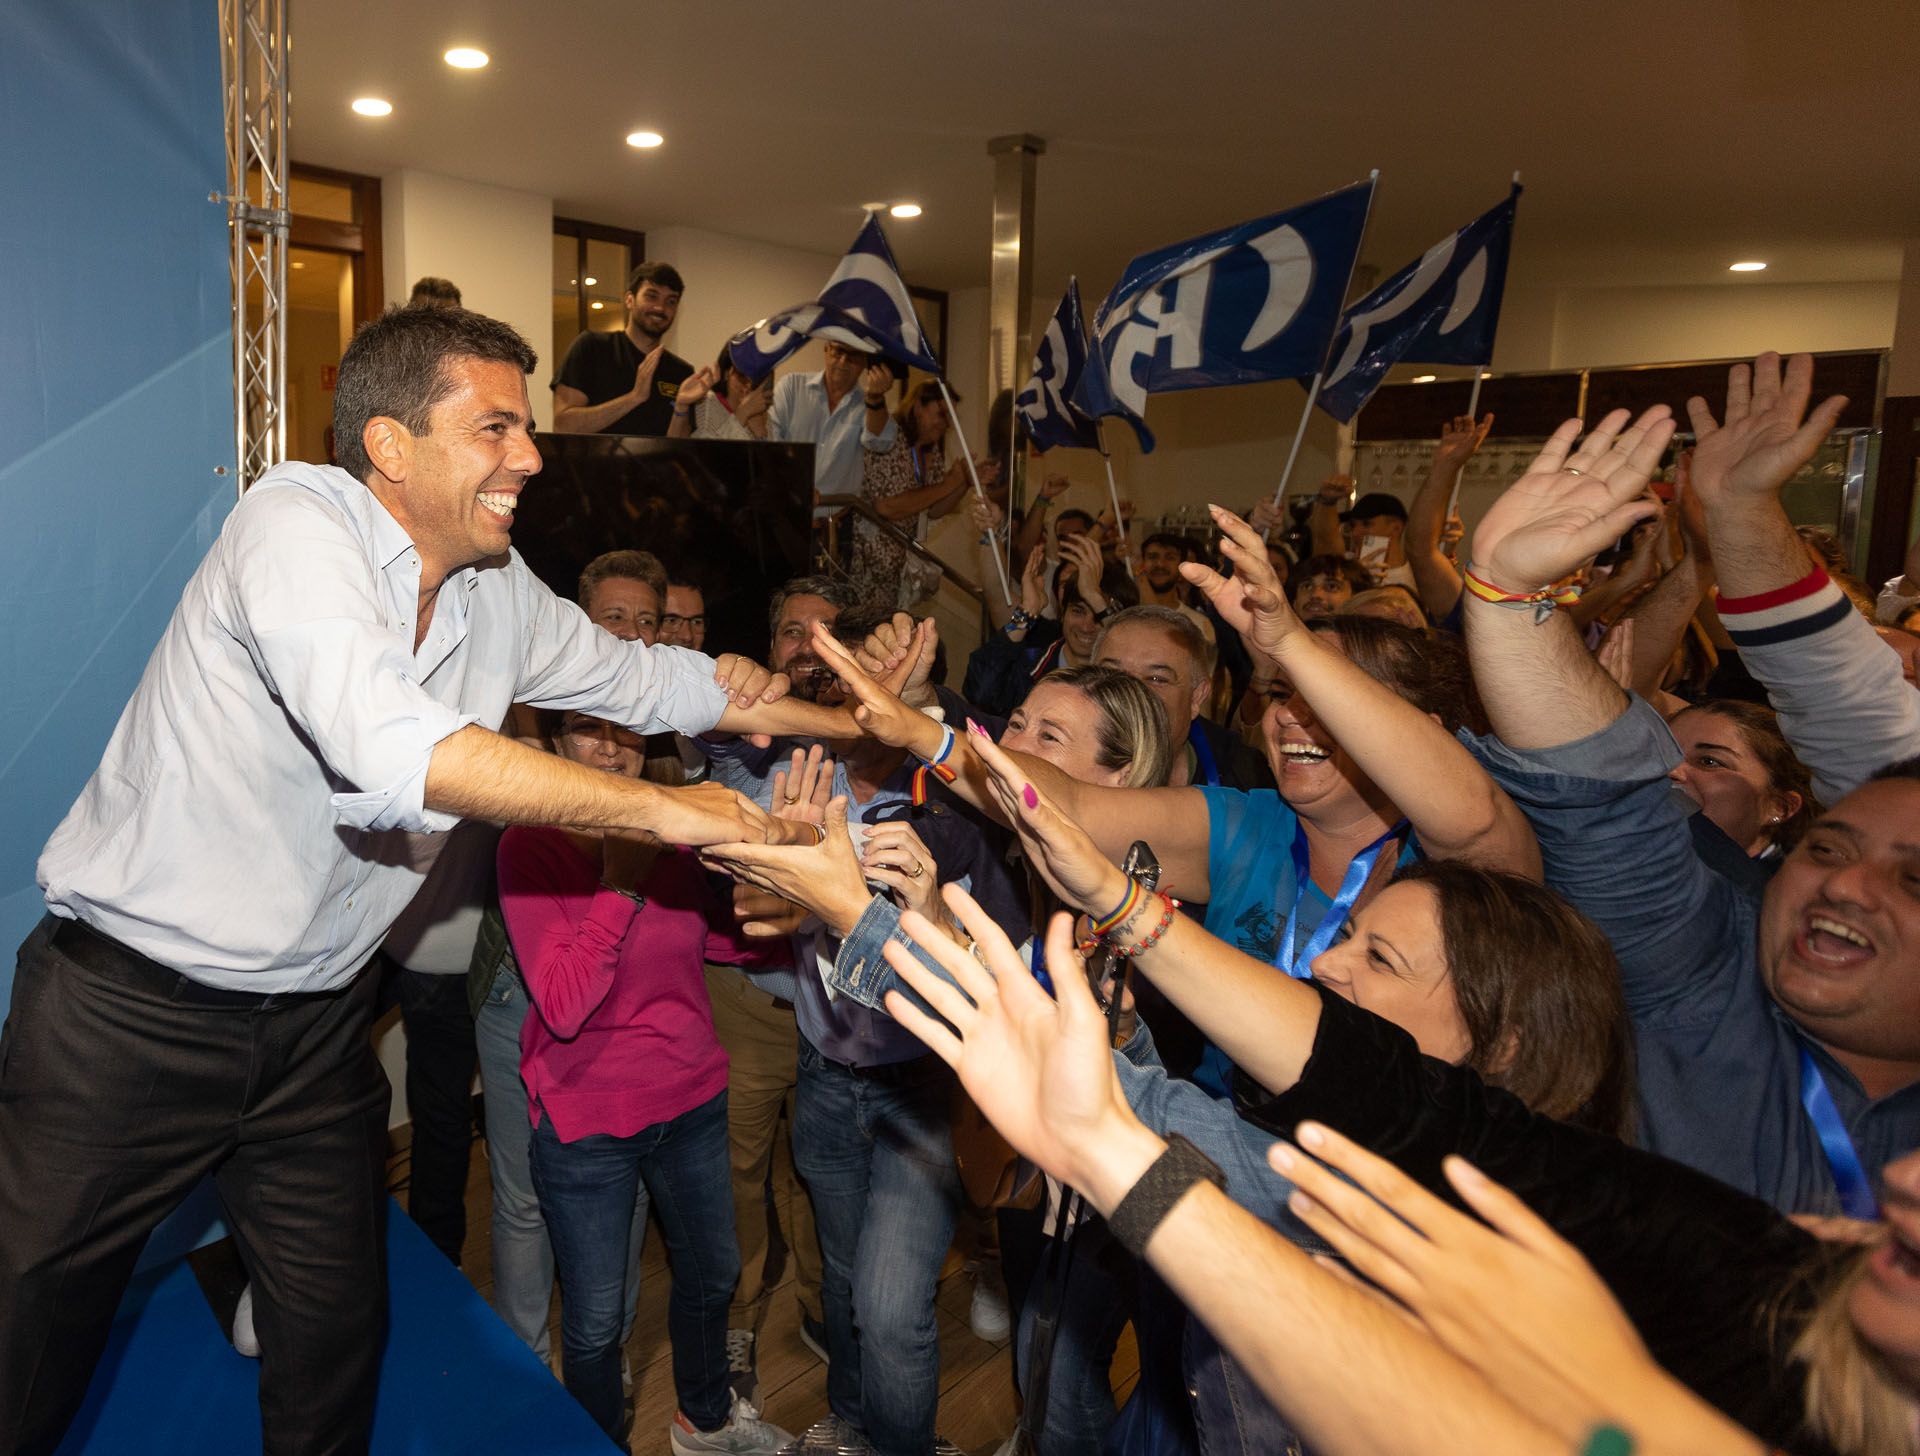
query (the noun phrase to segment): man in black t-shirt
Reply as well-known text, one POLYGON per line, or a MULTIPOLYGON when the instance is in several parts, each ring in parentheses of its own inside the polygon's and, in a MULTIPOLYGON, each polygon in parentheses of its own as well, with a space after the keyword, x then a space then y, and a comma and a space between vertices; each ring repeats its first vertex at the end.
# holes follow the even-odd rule
POLYGON ((643 261, 630 274, 624 299, 627 315, 623 331, 583 333, 573 342, 554 379, 555 412, 553 429, 560 433, 606 433, 665 436, 671 423, 679 385, 695 371, 689 362, 666 350, 661 340, 673 324, 684 285, 680 275, 670 264, 643 261))

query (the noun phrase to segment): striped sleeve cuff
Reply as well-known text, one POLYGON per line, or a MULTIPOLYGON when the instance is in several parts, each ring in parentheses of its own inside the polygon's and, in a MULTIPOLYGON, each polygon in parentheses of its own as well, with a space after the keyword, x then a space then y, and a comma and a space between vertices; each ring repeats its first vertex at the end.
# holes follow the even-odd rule
POLYGON ((1768 592, 1742 597, 1720 596, 1716 604, 1719 617, 1735 645, 1742 649, 1765 646, 1811 636, 1843 620, 1853 611, 1852 605, 1823 568, 1817 567, 1792 584, 1768 592))

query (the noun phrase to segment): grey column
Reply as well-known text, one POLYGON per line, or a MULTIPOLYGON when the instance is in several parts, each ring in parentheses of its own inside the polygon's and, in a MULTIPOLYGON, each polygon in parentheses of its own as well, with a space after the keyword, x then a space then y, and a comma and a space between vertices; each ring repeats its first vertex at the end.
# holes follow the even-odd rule
MULTIPOLYGON (((1033 267, 1035 184, 1038 158, 1045 150, 1045 141, 1028 133, 995 137, 987 145, 994 162, 994 195, 989 308, 992 360, 988 377, 994 388, 1020 389, 1033 352, 1030 318, 1033 267)), ((1024 459, 1016 452, 1009 488, 1014 509, 1024 505, 1024 459)))

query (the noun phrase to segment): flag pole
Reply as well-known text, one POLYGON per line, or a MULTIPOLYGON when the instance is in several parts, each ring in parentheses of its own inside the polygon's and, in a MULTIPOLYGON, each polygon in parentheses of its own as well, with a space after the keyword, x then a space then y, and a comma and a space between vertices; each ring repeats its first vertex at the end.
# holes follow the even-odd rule
MULTIPOLYGON (((1467 415, 1469 421, 1477 427, 1479 398, 1483 379, 1487 371, 1486 366, 1476 366, 1472 384, 1467 415)), ((1453 484, 1443 524, 1455 514, 1465 472, 1464 464, 1453 484)), ((1516 169, 1512 175, 1512 185, 1517 188, 1521 182, 1521 172, 1516 169)))
MULTIPOLYGON (((987 503, 987 498, 981 483, 950 392, 943 377, 936 376, 936 380, 960 445, 961 452, 973 490, 983 504, 987 503)), ((1006 565, 997 549, 992 553, 1005 600, 1009 606, 1014 605, 1006 565)))
POLYGON ((1122 558, 1131 570, 1131 545, 1127 532, 1127 524, 1123 518, 1109 451, 1104 439, 1103 417, 1095 417, 1094 424, 1099 450, 1103 461, 1110 502, 1114 512, 1116 528, 1119 538, 1122 558))
MULTIPOLYGON (((1335 325, 1324 346, 1321 365, 1312 378, 1307 399, 1280 478, 1275 490, 1273 503, 1276 510, 1282 508, 1285 490, 1298 456, 1312 411, 1317 401, 1334 338, 1339 335, 1339 322, 1337 314, 1335 325)), ((1370 169, 1369 179, 1371 183, 1366 214, 1363 220, 1360 241, 1350 262, 1348 278, 1342 296, 1341 308, 1345 307, 1346 296, 1351 293, 1353 280, 1370 221, 1372 204, 1377 191, 1379 169, 1370 169)))

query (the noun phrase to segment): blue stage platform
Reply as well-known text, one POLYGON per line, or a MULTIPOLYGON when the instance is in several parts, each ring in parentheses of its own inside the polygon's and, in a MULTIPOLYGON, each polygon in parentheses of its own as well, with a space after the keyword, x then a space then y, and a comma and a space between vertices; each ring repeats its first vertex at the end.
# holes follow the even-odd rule
MULTIPOLYGON (((373 1432, 374 1456, 465 1456, 538 1452, 545 1456, 606 1456, 613 1447, 528 1348, 511 1334, 469 1284, 397 1207, 390 1207, 388 1245, 391 1316, 373 1432)), ((130 1288, 82 1412, 59 1449, 60 1456, 257 1456, 261 1449, 257 1387, 259 1364, 233 1351, 186 1261, 175 1259, 143 1273, 130 1288)))

